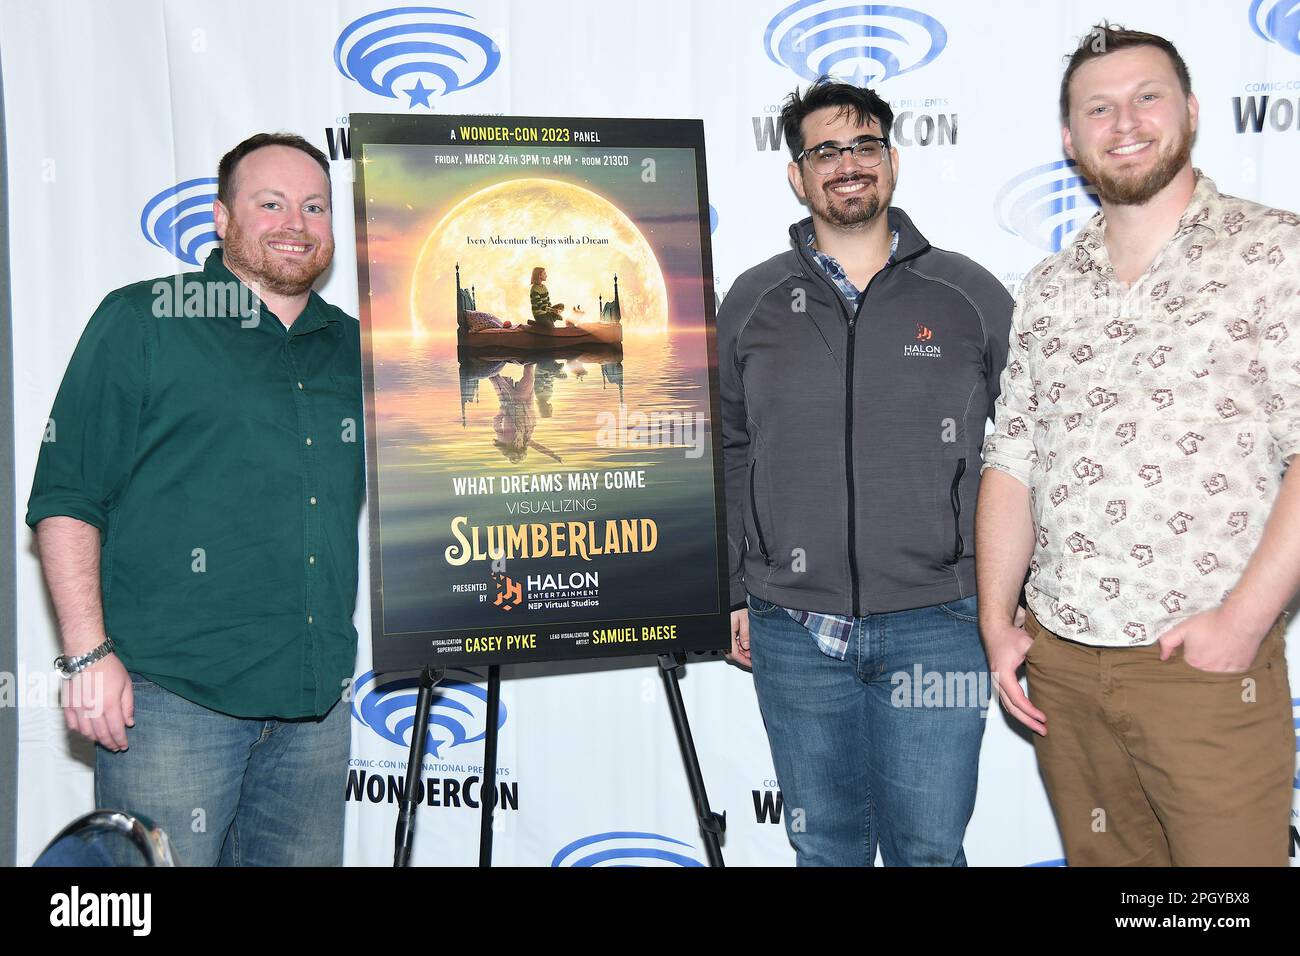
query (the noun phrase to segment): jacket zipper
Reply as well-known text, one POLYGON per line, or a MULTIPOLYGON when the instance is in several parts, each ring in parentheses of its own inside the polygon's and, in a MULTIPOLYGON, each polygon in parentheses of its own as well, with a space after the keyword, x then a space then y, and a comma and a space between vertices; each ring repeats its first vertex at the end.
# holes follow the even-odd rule
POLYGON ((873 276, 859 297, 856 309, 848 319, 848 344, 846 362, 846 416, 845 447, 848 513, 848 541, 851 585, 853 593, 853 614, 855 618, 862 616, 859 595, 859 574, 856 556, 856 532, 855 481, 853 445, 853 401, 856 325, 871 289, 877 279, 891 268, 895 263, 890 261, 873 276))
POLYGON ((859 594, 859 572, 856 553, 856 521, 855 478, 853 448, 853 396, 855 344, 856 325, 870 289, 877 277, 890 268, 894 263, 887 263, 870 281, 859 297, 855 310, 850 313, 842 295, 814 261, 811 272, 830 288, 833 298, 839 303, 847 322, 848 339, 846 361, 845 424, 845 450, 847 501, 847 548, 852 596, 852 613, 855 618, 862 617, 859 594))
POLYGON ((955 539, 952 559, 948 563, 955 566, 964 554, 964 542, 960 532, 961 503, 959 486, 966 467, 966 458, 958 459, 956 470, 951 484, 950 497, 954 520, 954 529, 955 539))
POLYGON ((752 516, 758 538, 759 547, 765 562, 770 565, 771 561, 766 546, 759 519, 755 494, 755 479, 756 459, 751 462, 750 473, 750 500, 752 516))
POLYGON ((848 341, 846 361, 845 459, 846 463, 848 551, 852 596, 853 618, 861 617, 859 594, 859 574, 856 557, 856 537, 855 480, 853 457, 853 394, 855 342, 855 331, 857 319, 866 298, 866 290, 860 295, 854 313, 848 317, 848 341))
POLYGON ((850 313, 842 295, 814 260, 810 261, 803 249, 796 246, 798 253, 808 266, 807 273, 814 276, 829 289, 834 299, 838 302, 847 321, 848 337, 846 364, 846 405, 845 448, 847 495, 847 538, 853 617, 861 617, 859 593, 859 576, 856 554, 855 475, 853 464, 853 374, 856 324, 871 288, 877 278, 899 263, 911 258, 916 253, 910 253, 901 259, 892 259, 871 278, 859 297, 856 309, 850 313))

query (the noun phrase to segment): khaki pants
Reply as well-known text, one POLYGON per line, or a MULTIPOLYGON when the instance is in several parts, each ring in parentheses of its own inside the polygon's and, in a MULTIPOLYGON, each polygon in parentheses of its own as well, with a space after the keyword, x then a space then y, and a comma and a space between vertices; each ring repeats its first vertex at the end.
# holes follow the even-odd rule
POLYGON ((1180 648, 1169 661, 1159 661, 1160 646, 1097 648, 1066 640, 1042 627, 1030 613, 1025 627, 1034 641, 1026 657, 1030 699, 1047 717, 1047 737, 1033 735, 1037 756, 1063 840, 1069 866, 1288 866, 1289 822, 1295 770, 1296 742, 1285 656, 1285 616, 1266 636, 1250 669, 1241 674, 1209 674, 1184 662, 1180 648))

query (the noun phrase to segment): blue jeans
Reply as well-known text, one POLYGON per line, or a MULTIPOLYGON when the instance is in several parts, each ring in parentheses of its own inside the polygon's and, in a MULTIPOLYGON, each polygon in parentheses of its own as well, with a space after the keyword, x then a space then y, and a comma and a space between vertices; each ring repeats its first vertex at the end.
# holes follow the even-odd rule
POLYGON ((336 866, 342 864, 344 799, 350 742, 349 707, 340 701, 323 718, 299 720, 242 719, 215 712, 178 696, 132 672, 135 726, 127 729, 128 750, 115 753, 96 746, 95 806, 146 816, 167 833, 181 866, 336 866))
POLYGON ((845 660, 839 661, 821 652, 812 634, 780 607, 749 595, 750 648, 754 680, 783 798, 783 817, 800 866, 873 866, 878 845, 886 866, 965 866, 962 840, 975 800, 979 753, 990 691, 987 660, 978 634, 976 598, 972 597, 942 605, 871 615, 855 620, 845 660))

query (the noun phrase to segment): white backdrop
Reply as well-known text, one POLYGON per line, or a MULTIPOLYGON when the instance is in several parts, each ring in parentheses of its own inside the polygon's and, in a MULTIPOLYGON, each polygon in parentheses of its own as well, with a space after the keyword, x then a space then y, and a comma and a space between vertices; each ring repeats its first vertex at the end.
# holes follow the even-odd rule
MULTIPOLYGON (((709 2, 447 0, 436 13, 381 0, 170 0, 0 2, 12 239, 20 670, 19 864, 28 864, 62 824, 91 806, 90 749, 70 738, 47 692, 49 662, 58 652, 53 618, 22 516, 44 424, 68 357, 90 313, 108 289, 186 267, 178 259, 206 253, 209 222, 187 223, 178 256, 157 220, 183 198, 209 195, 218 157, 253 131, 286 129, 303 134, 333 156, 337 257, 322 293, 356 315, 351 173, 340 143, 349 111, 704 118, 711 202, 716 216, 713 254, 720 296, 741 270, 785 247, 787 225, 804 214, 785 183, 786 152, 771 139, 781 98, 829 58, 837 75, 869 81, 895 106, 901 161, 897 199, 934 244, 971 254, 1014 290, 1022 275, 1091 212, 1091 201, 1061 168, 1056 98, 1063 54, 1101 17, 1171 37, 1189 62, 1202 113, 1195 158, 1223 190, 1285 208, 1300 209, 1300 34, 1290 0, 1166 0, 1044 3, 907 0, 907 7, 850 5, 846 0, 732 0, 709 2), (453 46, 460 56, 395 50, 364 70, 349 66, 348 52, 373 41, 374 32, 405 25, 407 39, 453 46), (401 62, 428 66, 402 75, 388 93, 376 79, 401 62), (828 39, 818 23, 882 27, 828 39)), ((495 859, 501 865, 569 865, 597 852, 612 862, 673 864, 705 860, 677 746, 654 661, 641 658, 617 664, 506 668, 499 766, 514 805, 500 812, 495 859)), ((728 814, 727 861, 734 864, 788 864, 794 859, 781 826, 757 819, 755 805, 777 787, 749 675, 717 660, 691 663, 683 687, 713 807, 728 814)), ((405 747, 393 723, 414 710, 414 690, 378 687, 368 672, 368 580, 363 568, 356 620, 361 633, 346 855, 351 864, 389 864, 396 809, 388 779, 404 776, 405 747), (387 720, 365 714, 385 694, 405 694, 387 720)), ((1020 865, 1059 860, 1061 848, 1029 745, 996 708, 988 716, 977 805, 965 847, 972 865, 1020 865)), ((460 674, 435 707, 438 755, 427 757, 424 775, 438 790, 419 815, 415 863, 468 865, 476 861, 478 815, 459 795, 476 796, 484 706, 473 674, 460 674)), ((1290 633, 1293 694, 1300 694, 1300 640, 1290 633)))

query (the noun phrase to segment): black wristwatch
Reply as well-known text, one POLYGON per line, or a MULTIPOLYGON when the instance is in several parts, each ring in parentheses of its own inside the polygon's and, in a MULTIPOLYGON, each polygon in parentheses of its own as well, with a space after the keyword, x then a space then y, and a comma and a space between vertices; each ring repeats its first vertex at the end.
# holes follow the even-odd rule
POLYGON ((108 655, 115 652, 115 646, 109 636, 103 642, 87 654, 75 657, 64 655, 55 658, 54 665, 64 679, 70 678, 108 655))

